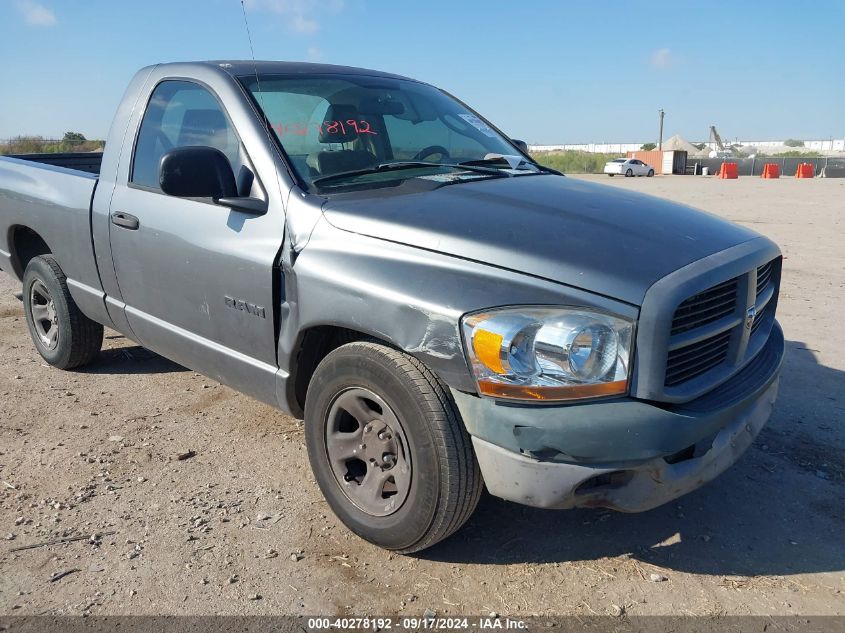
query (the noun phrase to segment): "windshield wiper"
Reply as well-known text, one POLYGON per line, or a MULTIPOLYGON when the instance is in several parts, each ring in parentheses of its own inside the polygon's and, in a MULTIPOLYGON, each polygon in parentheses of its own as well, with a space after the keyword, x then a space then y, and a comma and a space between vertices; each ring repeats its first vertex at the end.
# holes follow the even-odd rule
POLYGON ((419 168, 428 168, 426 167, 461 169, 468 171, 474 171, 488 174, 494 176, 500 176, 505 175, 499 169, 481 167, 470 165, 458 165, 446 163, 434 163, 422 161, 396 161, 392 162, 382 163, 371 167, 360 169, 341 172, 320 177, 313 180, 311 184, 318 185, 334 180, 342 179, 364 175, 390 171, 419 168))
POLYGON ((530 167, 538 172, 549 173, 557 175, 564 175, 556 170, 522 158, 520 162, 514 166, 504 156, 497 156, 495 157, 465 161, 456 165, 463 167, 471 167, 483 165, 501 165, 503 169, 523 171, 530 171, 525 167, 530 167))
POLYGON ((341 179, 363 175, 396 170, 408 169, 426 167, 441 167, 441 164, 421 161, 395 161, 397 162, 382 163, 366 168, 346 171, 319 177, 313 180, 312 184, 318 185, 322 183, 337 179, 341 179))

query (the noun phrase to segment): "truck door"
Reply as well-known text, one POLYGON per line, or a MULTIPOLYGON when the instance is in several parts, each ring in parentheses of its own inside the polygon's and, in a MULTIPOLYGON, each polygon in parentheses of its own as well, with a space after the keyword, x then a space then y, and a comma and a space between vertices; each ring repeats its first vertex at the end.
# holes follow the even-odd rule
POLYGON ((223 152, 233 167, 240 194, 267 198, 243 146, 222 104, 208 88, 187 80, 165 80, 155 87, 143 116, 131 156, 127 182, 118 182, 110 206, 110 241, 117 280, 128 323, 141 344, 173 360, 269 402, 275 402, 276 349, 274 315, 278 309, 281 279, 275 268, 283 234, 284 220, 276 214, 255 215, 220 206, 209 199, 183 198, 165 195, 158 186, 161 155, 174 148, 186 146, 211 146, 223 152))

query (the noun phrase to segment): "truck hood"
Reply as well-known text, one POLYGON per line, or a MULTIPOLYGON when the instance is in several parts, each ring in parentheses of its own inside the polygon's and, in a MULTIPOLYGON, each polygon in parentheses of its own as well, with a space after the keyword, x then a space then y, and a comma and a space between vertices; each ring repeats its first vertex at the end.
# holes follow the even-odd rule
POLYGON ((646 290, 659 279, 691 262, 757 237, 757 233, 698 210, 662 199, 571 178, 548 175, 534 175, 464 182, 421 193, 396 194, 370 191, 366 197, 337 197, 327 200, 323 210, 329 222, 340 229, 533 275, 641 306, 646 290))

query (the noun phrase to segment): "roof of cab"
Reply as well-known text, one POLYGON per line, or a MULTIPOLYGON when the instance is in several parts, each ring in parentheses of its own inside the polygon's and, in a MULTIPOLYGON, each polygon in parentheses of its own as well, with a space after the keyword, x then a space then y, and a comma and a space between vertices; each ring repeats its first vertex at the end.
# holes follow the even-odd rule
POLYGON ((196 63, 218 67, 236 77, 251 75, 256 73, 261 74, 325 74, 375 76, 379 77, 417 81, 403 76, 375 70, 346 66, 305 62, 237 60, 210 60, 196 63))

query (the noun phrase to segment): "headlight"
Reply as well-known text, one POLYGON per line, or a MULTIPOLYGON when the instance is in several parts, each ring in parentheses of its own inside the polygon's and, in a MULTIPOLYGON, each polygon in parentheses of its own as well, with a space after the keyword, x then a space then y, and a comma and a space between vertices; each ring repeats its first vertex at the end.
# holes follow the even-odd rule
POLYGON ((633 322, 619 317, 581 308, 508 308, 467 315, 462 320, 465 347, 481 395, 518 400, 557 401, 626 394, 628 385, 633 322))

